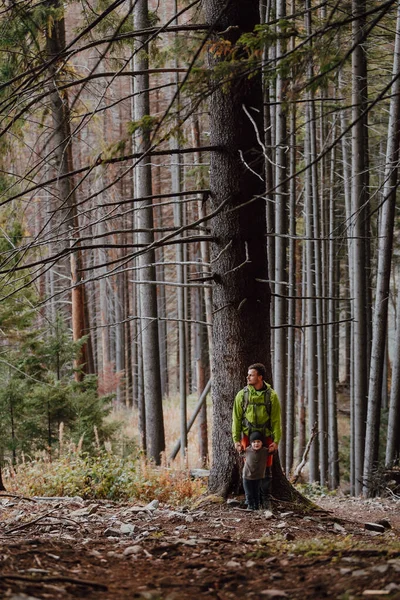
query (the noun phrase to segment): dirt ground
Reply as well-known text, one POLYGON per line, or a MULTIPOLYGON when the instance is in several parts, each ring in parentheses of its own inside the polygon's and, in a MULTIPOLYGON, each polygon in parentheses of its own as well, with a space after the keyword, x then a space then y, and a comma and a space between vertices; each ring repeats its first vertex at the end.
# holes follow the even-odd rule
POLYGON ((318 509, 304 515, 293 507, 274 502, 271 511, 248 512, 237 503, 219 503, 217 498, 207 497, 190 509, 183 510, 153 503, 145 507, 134 504, 83 501, 79 498, 37 499, 33 501, 0 495, 0 598, 15 600, 74 599, 79 598, 103 600, 126 599, 161 600, 260 598, 318 599, 333 598, 342 600, 383 597, 400 600, 400 498, 364 500, 341 497, 325 497, 317 499, 318 509), (382 533, 365 528, 380 521, 382 533))

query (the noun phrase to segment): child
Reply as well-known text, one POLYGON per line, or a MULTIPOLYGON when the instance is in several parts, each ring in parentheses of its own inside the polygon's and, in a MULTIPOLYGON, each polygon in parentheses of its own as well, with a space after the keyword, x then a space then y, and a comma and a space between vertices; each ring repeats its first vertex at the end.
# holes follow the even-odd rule
POLYGON ((264 479, 266 470, 266 462, 268 454, 268 449, 263 444, 263 436, 260 432, 254 431, 250 436, 249 440, 251 445, 244 451, 245 461, 243 472, 243 484, 245 492, 247 505, 249 510, 258 510, 260 502, 260 491, 261 481, 264 479))

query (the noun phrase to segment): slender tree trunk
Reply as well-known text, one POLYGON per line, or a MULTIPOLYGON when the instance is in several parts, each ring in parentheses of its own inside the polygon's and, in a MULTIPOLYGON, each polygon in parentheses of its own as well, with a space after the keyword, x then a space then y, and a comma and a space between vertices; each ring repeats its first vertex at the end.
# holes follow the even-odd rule
POLYGON ((400 401, 400 285, 399 287, 397 301, 395 351, 393 359, 391 389, 389 410, 385 465, 387 468, 391 468, 395 460, 399 458, 400 454, 400 401))
MULTIPOLYGON (((293 104, 290 112, 289 157, 290 162, 289 171, 290 182, 289 187, 289 231, 290 235, 289 239, 288 258, 289 270, 288 268, 289 294, 288 317, 289 329, 287 334, 288 338, 288 357, 286 414, 287 412, 286 431, 286 473, 289 474, 293 466, 294 454, 295 419, 295 376, 296 364, 295 360, 296 336, 296 330, 294 326, 296 321, 296 311, 297 303, 295 299, 297 286, 296 276, 297 256, 296 251, 297 247, 296 242, 296 202, 297 198, 296 189, 296 105, 293 104)), ((294 50, 295 44, 294 36, 292 36, 289 49, 294 50)), ((291 0, 291 14, 294 15, 295 11, 295 1, 291 0)))
MULTIPOLYGON (((166 318, 167 314, 167 301, 166 286, 161 285, 157 291, 157 301, 159 321, 158 325, 160 352, 161 393, 163 399, 167 397, 169 393, 168 353, 168 326, 166 318)), ((156 250, 157 265, 156 270, 157 281, 165 281, 167 272, 164 265, 166 254, 166 250, 163 246, 156 250)), ((163 183, 162 179, 163 175, 162 167, 157 160, 153 168, 154 177, 153 178, 153 192, 156 194, 161 194, 163 190, 163 183)), ((161 199, 156 205, 155 214, 155 222, 158 227, 162 228, 167 221, 168 217, 164 217, 162 203, 161 199)), ((160 90, 156 90, 155 111, 157 115, 162 109, 162 105, 160 99, 160 90)))
MULTIPOLYGON (((268 274, 270 282, 271 293, 275 292, 274 282, 275 264, 275 240, 274 236, 275 228, 274 177, 274 152, 273 135, 275 127, 274 116, 274 105, 270 100, 270 90, 274 87, 269 78, 263 76, 263 93, 264 115, 265 165, 266 214, 267 230, 267 240, 268 274)), ((262 0, 260 0, 260 15, 261 23, 269 24, 271 18, 272 0, 270 0, 266 3, 262 0)), ((263 59, 264 63, 268 63, 271 47, 266 43, 263 49, 263 59)), ((271 299, 272 305, 272 312, 274 309, 274 299, 272 295, 271 299)), ((274 336, 272 331, 272 342, 274 345, 274 336)))
MULTIPOLYGON (((309 432, 313 429, 314 425, 318 418, 317 375, 317 338, 316 315, 315 262, 314 251, 315 253, 313 214, 313 196, 314 192, 311 167, 312 157, 312 143, 311 139, 313 132, 310 126, 312 117, 311 107, 313 103, 311 92, 307 92, 310 96, 306 105, 306 126, 305 155, 308 166, 305 176, 306 180, 305 191, 305 230, 307 240, 305 244, 306 259, 307 303, 307 324, 306 337, 307 361, 306 376, 307 382, 308 418, 309 432)), ((309 459, 309 472, 310 482, 319 481, 318 470, 318 443, 313 443, 310 450, 309 459)))
POLYGON ((121 406, 123 397, 123 386, 125 367, 125 343, 126 345, 124 326, 123 322, 125 317, 124 312, 125 303, 124 294, 124 287, 123 274, 117 274, 114 286, 115 318, 116 325, 115 328, 115 370, 118 376, 117 382, 116 399, 117 406, 121 406))
MULTIPOLYGON (((83 337, 87 331, 85 320, 85 293, 84 286, 77 284, 81 278, 82 257, 79 245, 78 222, 74 185, 71 177, 64 177, 59 180, 58 184, 61 214, 63 218, 62 228, 68 232, 70 239, 70 243, 74 248, 70 255, 71 281, 73 286, 71 295, 72 305, 72 322, 73 338, 76 342, 83 337)), ((57 171, 60 177, 73 170, 69 107, 67 93, 59 91, 57 82, 59 77, 57 62, 52 64, 50 72, 50 99, 54 130, 52 136, 54 147, 53 154, 57 171)), ((57 19, 53 20, 49 28, 46 32, 46 48, 48 57, 52 58, 61 54, 65 46, 65 21, 63 15, 57 19)), ((76 362, 75 379, 80 380, 84 372, 88 373, 93 362, 93 358, 89 355, 90 347, 87 342, 82 348, 81 355, 76 362)), ((61 11, 62 5, 59 0, 49 0, 48 4, 61 11)))
MULTIPOLYGON (((314 443, 315 447, 314 453, 318 448, 319 479, 320 485, 325 485, 327 468, 326 433, 326 382, 325 353, 323 301, 322 266, 322 249, 320 212, 320 187, 318 177, 318 167, 316 162, 317 154, 317 140, 315 98, 311 90, 308 94, 307 113, 308 117, 307 126, 309 132, 308 139, 311 176, 310 182, 312 187, 309 191, 312 199, 312 206, 308 215, 310 236, 313 246, 312 253, 314 288, 309 306, 310 310, 315 311, 315 321, 318 326, 312 336, 313 345, 309 350, 309 358, 311 362, 316 361, 316 375, 317 381, 315 415, 310 413, 309 427, 311 432, 316 419, 318 423, 318 444, 314 443), (311 308, 311 302, 316 305, 311 308)), ((311 2, 307 2, 306 26, 308 35, 312 36, 311 2)), ((313 66, 310 60, 308 68, 308 78, 312 78, 314 74, 313 66)), ((312 477, 317 476, 318 465, 314 464, 312 477)))
POLYGON ((372 472, 377 463, 378 457, 381 401, 386 342, 388 309, 394 226, 395 222, 396 198, 398 170, 400 131, 400 80, 397 76, 400 70, 400 2, 398 7, 395 46, 393 68, 393 76, 395 80, 391 90, 385 170, 383 192, 383 202, 379 232, 377 277, 373 323, 373 330, 369 386, 363 481, 363 496, 372 495, 373 489, 372 472))
MULTIPOLYGON (((354 307, 354 240, 350 234, 347 238, 347 258, 348 288, 347 299, 345 303, 346 312, 352 319, 350 323, 346 328, 345 362, 346 376, 345 382, 349 384, 351 433, 350 438, 350 485, 351 493, 354 494, 355 488, 354 434, 354 307)), ((352 219, 351 182, 352 181, 351 174, 353 169, 351 154, 349 151, 349 142, 345 133, 347 127, 346 114, 343 110, 340 113, 340 123, 342 139, 341 149, 342 155, 343 180, 346 216, 346 222, 351 225, 352 219)), ((340 68, 339 73, 339 94, 341 95, 344 87, 342 70, 340 68)))
MULTIPOLYGON (((161 454, 165 449, 164 425, 162 407, 159 348, 156 286, 151 283, 141 283, 139 288, 141 312, 141 327, 143 362, 143 375, 146 418, 147 454, 156 464, 160 464, 161 454)), ((136 77, 135 90, 140 91, 139 95, 135 96, 135 120, 140 121, 150 113, 149 98, 149 75, 145 72, 148 68, 148 49, 145 36, 138 36, 138 49, 135 56, 135 70, 145 73, 136 77)), ((139 229, 146 230, 138 234, 139 244, 149 245, 155 240, 152 232, 153 226, 152 200, 143 201, 137 219, 139 229)), ((136 168, 136 197, 149 197, 152 193, 151 168, 151 159, 144 157, 136 168)), ((139 255, 140 279, 144 281, 155 281, 155 257, 154 250, 139 255)), ((138 0, 134 8, 135 28, 141 30, 149 27, 148 7, 147 0, 138 0)), ((143 153, 148 150, 150 141, 149 134, 146 128, 142 128, 136 140, 136 150, 143 153)))
MULTIPOLYGON (((180 285, 176 288, 177 300, 179 361, 178 359, 179 371, 180 422, 181 446, 181 459, 185 460, 187 449, 187 365, 191 364, 187 360, 187 352, 188 346, 186 336, 185 318, 186 314, 185 307, 187 304, 184 285, 185 279, 184 252, 184 246, 181 242, 176 245, 176 280, 180 285)), ((181 191, 181 167, 179 154, 172 156, 171 173, 171 191, 179 194, 181 191)), ((174 227, 181 228, 183 224, 183 207, 178 194, 174 206, 174 227)), ((174 85, 172 89, 172 94, 177 93, 179 82, 179 77, 177 72, 174 77, 174 85)), ((173 149, 179 149, 179 142, 177 137, 172 137, 170 141, 170 147, 173 149)), ((174 0, 174 13, 177 14, 177 0, 174 0)), ((175 57, 173 63, 174 68, 178 68, 178 61, 175 57)), ((174 19, 174 25, 178 24, 177 19, 174 19)), ((179 126, 179 114, 176 125, 179 126)))
MULTIPOLYGON (((299 344, 298 381, 297 389, 298 405, 298 447, 297 452, 298 462, 300 462, 306 447, 306 389, 308 389, 306 381, 306 349, 307 337, 306 332, 302 331, 299 344)), ((307 269, 306 265, 307 259, 305 250, 303 250, 300 260, 302 264, 301 294, 301 308, 299 312, 299 322, 302 323, 306 322, 306 300, 304 299, 307 294, 307 269)))
MULTIPOLYGON (((287 121, 285 104, 287 82, 281 70, 280 57, 286 53, 286 43, 282 34, 282 28, 278 24, 277 29, 276 62, 276 108, 275 112, 276 120, 276 169, 275 180, 276 184, 275 199, 275 259, 274 288, 275 292, 274 305, 274 324, 276 328, 274 332, 274 387, 277 392, 281 403, 282 415, 282 442, 280 451, 282 463, 286 464, 286 406, 287 384, 287 330, 283 327, 287 322, 287 284, 288 218, 287 181, 287 121)), ((279 22, 283 22, 286 17, 286 0, 276 0, 276 17, 279 22)))
MULTIPOLYGON (((101 358, 98 359, 99 369, 104 377, 108 371, 110 363, 110 351, 109 328, 109 309, 108 305, 109 295, 107 291, 108 280, 104 277, 101 277, 98 283, 99 287, 99 297, 98 299, 100 312, 100 316, 99 320, 101 345, 97 344, 101 349, 101 358)), ((100 213, 97 228, 97 235, 105 235, 105 223, 100 213)), ((100 264, 104 264, 107 259, 107 254, 105 249, 99 247, 98 254, 98 259, 100 264)), ((99 274, 105 276, 107 272, 107 267, 102 267, 99 274)), ((98 182, 100 188, 104 186, 103 178, 101 177, 98 182)))
MULTIPOLYGON (((338 428, 337 423, 337 394, 336 389, 338 370, 338 329, 336 323, 339 314, 337 298, 339 294, 339 289, 337 276, 338 250, 337 243, 334 238, 337 224, 335 198, 337 190, 335 185, 336 147, 331 150, 329 214, 329 234, 330 238, 328 249, 328 322, 332 324, 328 326, 327 337, 327 410, 328 454, 328 480, 330 489, 336 489, 339 484, 338 428)), ((336 137, 336 122, 332 127, 332 138, 336 137)))
POLYGON ((367 400, 368 364, 368 340, 367 305, 368 291, 366 287, 366 229, 367 207, 366 171, 367 167, 365 154, 366 146, 365 142, 367 133, 365 117, 361 116, 366 106, 367 88, 366 51, 362 43, 362 39, 365 22, 365 0, 352 0, 353 24, 353 43, 358 44, 352 54, 352 101, 353 109, 352 116, 355 123, 352 129, 352 213, 354 241, 353 267, 354 326, 354 483, 356 496, 361 493, 364 461, 365 428, 367 400))
MULTIPOLYGON (((208 360, 207 327, 201 324, 205 317, 203 293, 201 288, 196 288, 196 306, 195 317, 197 322, 195 326, 195 348, 197 391, 198 398, 200 398, 203 392, 209 377, 208 360)), ((199 462, 201 466, 204 467, 208 464, 208 440, 207 417, 207 405, 204 401, 198 417, 199 462)))
MULTIPOLYGON (((207 330, 208 352, 209 361, 210 361, 213 353, 212 346, 212 337, 211 326, 213 317, 212 308, 212 291, 211 287, 204 287, 205 318, 208 325, 207 330)), ((210 260, 210 245, 206 242, 200 242, 201 262, 202 267, 201 270, 207 278, 211 277, 210 260)), ((194 116, 192 120, 192 130, 193 144, 197 147, 201 147, 200 130, 198 118, 194 116)), ((197 205, 198 205, 198 214, 199 218, 204 218, 206 214, 205 209, 204 197, 199 197, 197 205)), ((196 186, 201 189, 205 189, 205 183, 202 175, 201 174, 197 177, 196 186)), ((194 154, 194 164, 198 166, 202 163, 202 154, 200 152, 194 154)))
MULTIPOLYGON (((200 323, 196 325, 196 341, 197 392, 199 399, 209 378, 210 368, 210 361, 212 354, 212 334, 211 330, 212 316, 212 295, 210 286, 202 289, 197 287, 196 296, 196 304, 197 308, 196 317, 197 321, 206 321, 207 325, 203 327, 200 323)), ((208 439, 207 406, 206 402, 204 402, 200 411, 198 420, 199 457, 201 466, 205 467, 208 463, 208 439)), ((200 242, 200 250, 198 258, 200 266, 199 271, 204 274, 205 279, 211 276, 210 265, 210 257, 209 244, 205 242, 200 242)), ((192 120, 192 132, 193 146, 201 147, 199 120, 197 115, 193 115, 192 120)), ((205 216, 205 205, 202 197, 199 197, 197 205, 198 207, 198 217, 201 218, 205 216)), ((205 189, 205 184, 202 176, 200 173, 196 179, 196 186, 201 189, 205 189)), ((194 153, 194 164, 198 166, 202 161, 202 153, 194 153)))

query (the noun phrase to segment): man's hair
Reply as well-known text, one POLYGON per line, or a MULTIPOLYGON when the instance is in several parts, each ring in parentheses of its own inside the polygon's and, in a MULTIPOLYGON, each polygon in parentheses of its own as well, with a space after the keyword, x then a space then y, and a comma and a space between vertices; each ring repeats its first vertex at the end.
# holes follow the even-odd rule
POLYGON ((263 380, 265 380, 266 376, 266 367, 261 363, 254 363, 248 367, 248 371, 249 370, 253 369, 257 371, 258 374, 262 376, 263 380))

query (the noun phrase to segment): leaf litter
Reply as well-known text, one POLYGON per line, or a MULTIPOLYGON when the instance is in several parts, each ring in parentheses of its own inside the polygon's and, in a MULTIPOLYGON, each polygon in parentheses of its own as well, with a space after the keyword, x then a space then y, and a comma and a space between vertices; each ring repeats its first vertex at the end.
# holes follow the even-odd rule
POLYGON ((84 599, 109 600, 113 599, 190 600, 197 598, 224 600, 239 598, 285 598, 296 599, 335 598, 339 600, 385 597, 400 600, 400 502, 395 498, 366 500, 334 496, 321 497, 318 501, 319 509, 305 514, 275 501, 272 511, 247 512, 236 502, 225 503, 206 500, 191 509, 171 507, 154 501, 146 505, 105 501, 89 502, 78 498, 19 498, 0 494, 0 597, 10 600, 84 599))

